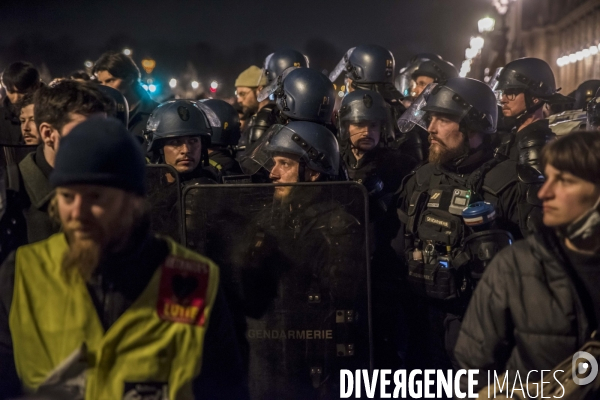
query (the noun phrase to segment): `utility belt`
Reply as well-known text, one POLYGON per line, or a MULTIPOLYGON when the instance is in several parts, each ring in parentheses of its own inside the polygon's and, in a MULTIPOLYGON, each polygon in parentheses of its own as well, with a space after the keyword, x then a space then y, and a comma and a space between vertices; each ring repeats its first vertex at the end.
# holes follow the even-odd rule
POLYGON ((500 250, 513 242, 512 235, 506 231, 495 228, 495 210, 492 204, 481 201, 471 202, 471 194, 469 190, 448 186, 441 186, 427 191, 415 192, 411 198, 406 226, 405 245, 408 264, 408 282, 414 292, 420 295, 439 300, 452 300, 469 295, 491 260, 500 250))

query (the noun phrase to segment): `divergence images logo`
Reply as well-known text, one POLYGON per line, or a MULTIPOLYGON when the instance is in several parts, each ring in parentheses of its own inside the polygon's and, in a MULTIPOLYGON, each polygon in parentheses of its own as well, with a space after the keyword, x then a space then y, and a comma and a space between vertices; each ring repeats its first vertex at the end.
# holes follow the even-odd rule
POLYGON ((572 377, 575 384, 580 385, 586 385, 590 383, 597 377, 598 373, 598 363, 595 357, 588 353, 583 351, 579 351, 574 354, 572 360, 572 377), (579 378, 578 375, 583 375, 585 374, 590 374, 585 378, 579 378), (584 359, 588 362, 578 361, 581 359, 584 359))

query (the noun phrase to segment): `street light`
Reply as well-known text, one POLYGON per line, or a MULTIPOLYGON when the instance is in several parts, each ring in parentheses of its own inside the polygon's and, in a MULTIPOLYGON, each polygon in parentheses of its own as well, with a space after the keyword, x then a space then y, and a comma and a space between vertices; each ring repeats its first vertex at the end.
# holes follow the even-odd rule
POLYGON ((470 60, 473 59, 478 55, 479 51, 478 49, 472 48, 467 48, 465 52, 465 55, 466 59, 470 60))
POLYGON ((199 87, 199 83, 197 81, 193 81, 192 80, 191 85, 193 89, 197 89, 199 87))
POLYGON ((124 48, 123 50, 123 54, 127 56, 131 56, 132 52, 131 49, 127 48, 124 48))
POLYGON ((478 36, 476 37, 471 37, 470 42, 470 47, 478 51, 482 49, 484 45, 484 40, 482 37, 478 36))
POLYGON ((478 29, 480 33, 492 32, 494 30, 495 24, 495 20, 490 17, 486 17, 481 19, 478 22, 478 29))
POLYGON ((93 62, 89 60, 88 60, 84 62, 85 67, 88 68, 92 68, 93 64, 93 62))
POLYGON ((177 85, 177 80, 174 78, 173 78, 169 81, 169 85, 171 88, 175 88, 177 85))

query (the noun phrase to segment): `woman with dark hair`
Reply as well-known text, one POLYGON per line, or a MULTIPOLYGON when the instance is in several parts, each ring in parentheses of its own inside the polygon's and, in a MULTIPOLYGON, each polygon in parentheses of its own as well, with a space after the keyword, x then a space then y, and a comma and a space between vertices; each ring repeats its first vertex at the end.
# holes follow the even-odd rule
POLYGON ((126 99, 129 107, 129 119, 128 130, 143 139, 142 131, 145 129, 147 121, 151 113, 159 104, 152 100, 149 95, 143 88, 140 83, 141 74, 139 69, 130 57, 118 52, 106 52, 96 62, 92 71, 100 84, 111 87, 120 91, 126 99))
MULTIPOLYGON (((489 265, 474 294, 466 314, 454 353, 462 368, 479 369, 486 376, 485 371, 517 373, 523 378, 531 371, 550 370, 565 359, 571 356, 590 338, 591 332, 597 329, 600 318, 600 178, 600 132, 578 131, 562 137, 545 146, 542 152, 542 165, 546 180, 537 195, 543 203, 543 228, 526 239, 502 250, 489 265)), ((541 379, 537 376, 529 382, 541 379)))
POLYGON ((20 61, 11 64, 2 72, 0 80, 7 96, 1 100, 0 107, 0 145, 12 145, 22 143, 21 130, 21 123, 19 117, 19 104, 25 95, 36 90, 41 84, 40 74, 32 63, 20 61))

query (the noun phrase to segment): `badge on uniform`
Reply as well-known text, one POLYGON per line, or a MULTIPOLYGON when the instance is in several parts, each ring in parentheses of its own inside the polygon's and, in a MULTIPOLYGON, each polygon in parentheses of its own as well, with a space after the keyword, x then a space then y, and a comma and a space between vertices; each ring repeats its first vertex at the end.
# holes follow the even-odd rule
POLYGON ((165 382, 124 382, 124 387, 123 400, 168 400, 169 396, 168 389, 168 384, 165 382))
POLYGON ((168 256, 162 267, 157 306, 157 312, 160 318, 164 320, 202 326, 204 322, 204 310, 209 278, 209 266, 205 263, 173 256, 168 256))

